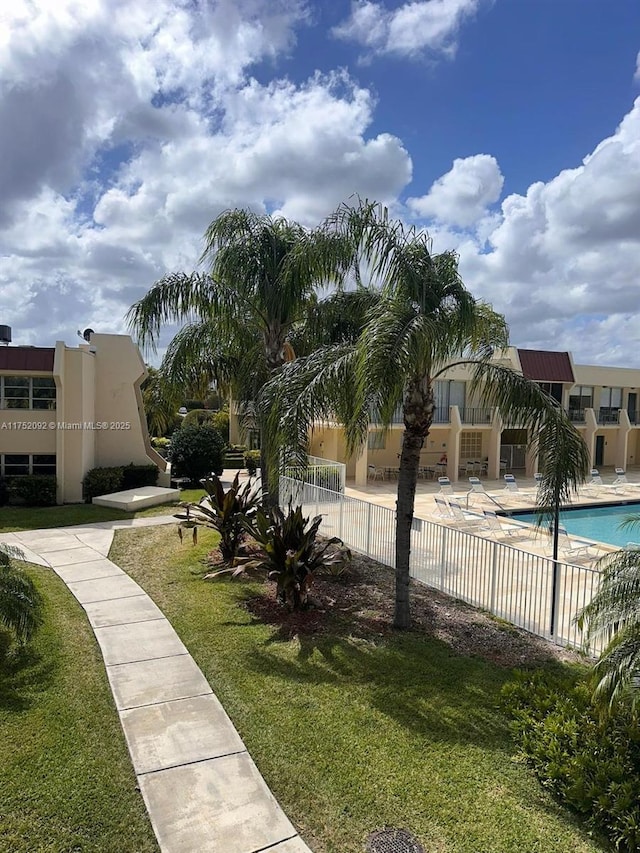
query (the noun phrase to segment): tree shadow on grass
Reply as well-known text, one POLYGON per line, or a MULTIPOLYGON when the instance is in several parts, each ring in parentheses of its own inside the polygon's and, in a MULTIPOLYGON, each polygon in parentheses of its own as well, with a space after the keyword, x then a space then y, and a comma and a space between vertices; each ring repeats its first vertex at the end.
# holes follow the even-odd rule
POLYGON ((0 708, 14 712, 22 712, 28 710, 36 700, 37 695, 45 691, 53 681, 57 667, 54 661, 44 657, 31 646, 14 646, 10 648, 4 642, 0 631, 0 708))

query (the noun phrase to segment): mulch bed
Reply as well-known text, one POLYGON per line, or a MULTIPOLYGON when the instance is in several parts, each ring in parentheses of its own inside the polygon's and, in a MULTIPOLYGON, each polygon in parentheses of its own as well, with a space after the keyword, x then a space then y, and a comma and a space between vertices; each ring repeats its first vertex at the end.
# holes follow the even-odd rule
MULTIPOLYGON (((338 577, 324 575, 316 577, 311 592, 311 606, 307 611, 291 613, 277 600, 275 583, 266 582, 264 593, 243 601, 241 605, 259 621, 278 627, 282 639, 291 639, 303 635, 341 634, 370 640, 383 639, 393 633, 394 587, 393 570, 355 552, 348 570, 338 577)), ((433 637, 447 644, 457 653, 469 656, 478 656, 505 667, 532 665, 553 660, 571 662, 583 660, 578 654, 560 647, 492 617, 486 613, 412 580, 410 584, 412 631, 433 637)))

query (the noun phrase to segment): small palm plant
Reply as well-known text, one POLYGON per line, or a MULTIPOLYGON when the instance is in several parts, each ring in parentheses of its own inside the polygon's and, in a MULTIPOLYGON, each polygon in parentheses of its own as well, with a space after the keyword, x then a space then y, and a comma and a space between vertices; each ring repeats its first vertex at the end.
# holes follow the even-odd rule
MULTIPOLYGON (((640 699, 640 545, 631 542, 627 548, 606 556, 599 561, 598 566, 602 572, 599 589, 590 602, 580 613, 576 624, 584 630, 587 643, 597 639, 604 639, 608 643, 594 668, 596 683, 594 694, 595 698, 612 706, 621 700, 628 700, 635 707, 640 699)), ((622 526, 640 526, 640 517, 629 516, 622 526)))
POLYGON ((303 516, 301 505, 293 509, 290 501, 287 514, 278 506, 271 508, 268 515, 261 509, 257 511, 252 533, 262 552, 255 558, 247 563, 245 568, 265 571, 268 579, 276 581, 278 598, 291 610, 301 610, 309 607, 309 591, 317 572, 325 570, 333 572, 342 568, 351 557, 351 553, 337 536, 321 541, 317 539, 322 517, 317 515, 311 521, 303 516))
POLYGON ((219 549, 224 563, 230 567, 236 566, 239 550, 248 533, 247 524, 251 522, 256 512, 260 497, 260 491, 250 479, 240 486, 239 481, 239 473, 237 473, 229 490, 225 492, 221 482, 215 474, 201 481, 208 495, 198 503, 184 504, 185 512, 175 515, 180 521, 178 532, 182 539, 183 529, 192 529, 194 545, 197 540, 197 527, 203 526, 215 529, 220 535, 219 549))
POLYGON ((20 549, 10 545, 0 544, 0 621, 15 637, 20 644, 26 643, 43 621, 42 614, 44 602, 32 580, 15 564, 14 560, 25 559, 24 554, 20 549))

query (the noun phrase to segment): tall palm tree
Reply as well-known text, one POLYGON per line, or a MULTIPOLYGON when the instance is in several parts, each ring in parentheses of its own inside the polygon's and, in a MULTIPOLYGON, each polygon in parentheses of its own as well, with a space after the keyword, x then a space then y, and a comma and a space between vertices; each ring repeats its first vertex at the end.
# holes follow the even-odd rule
MULTIPOLYGON (((594 669, 596 680, 594 695, 611 706, 627 697, 634 706, 640 698, 640 548, 633 547, 602 558, 598 565, 602 572, 599 588, 592 600, 580 613, 577 622, 579 627, 586 630, 586 641, 604 640, 607 644, 594 669)), ((627 524, 640 524, 640 519, 629 517, 627 524)))
POLYGON ((400 405, 404 426, 400 459, 396 521, 396 594, 394 626, 401 629, 410 627, 409 590, 410 543, 420 452, 433 422, 435 382, 456 364, 471 366, 474 373, 473 388, 482 395, 487 405, 497 405, 508 419, 527 429, 545 479, 539 498, 542 515, 550 513, 555 501, 567 499, 571 490, 584 479, 588 468, 588 451, 581 437, 562 409, 538 385, 490 360, 494 350, 507 345, 507 328, 503 317, 472 297, 459 278, 456 254, 449 252, 433 255, 427 235, 389 220, 387 211, 374 204, 362 203, 356 208, 342 207, 326 226, 347 235, 379 292, 368 313, 365 327, 357 343, 322 348, 286 367, 263 390, 264 405, 271 406, 272 426, 280 428, 283 441, 299 453, 305 449, 309 429, 315 421, 336 417, 345 424, 349 452, 356 452, 366 440, 370 411, 378 411, 382 424, 387 428, 400 405))
MULTIPOLYGON (((209 267, 209 272, 178 273, 163 277, 128 313, 129 324, 144 345, 156 346, 163 324, 170 322, 186 323, 170 344, 162 364, 162 373, 168 381, 178 386, 204 375, 232 388, 235 397, 246 410, 257 399, 260 388, 285 362, 288 356, 288 340, 313 304, 317 303, 316 288, 331 281, 341 281, 350 265, 347 242, 323 231, 309 231, 296 223, 244 210, 232 210, 221 213, 205 231, 205 247, 200 260, 209 267)), ((261 432, 262 485, 266 496, 276 500, 275 483, 272 473, 278 454, 261 411, 258 407, 254 413, 261 432)))
POLYGON ((27 642, 42 622, 43 599, 30 578, 16 566, 14 560, 24 559, 24 555, 18 548, 0 543, 0 623, 10 630, 21 643, 27 642))

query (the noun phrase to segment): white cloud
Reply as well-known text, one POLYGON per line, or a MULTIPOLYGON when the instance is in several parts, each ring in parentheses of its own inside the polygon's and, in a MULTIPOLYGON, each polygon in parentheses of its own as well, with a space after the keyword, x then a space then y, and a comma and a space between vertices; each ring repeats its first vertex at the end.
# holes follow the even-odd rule
POLYGON ((636 67, 634 77, 634 81, 636 82, 640 82, 640 52, 639 52, 636 59, 636 67))
POLYGON ((357 42, 374 54, 390 54, 412 57, 426 52, 448 56, 454 55, 457 48, 457 38, 460 27, 465 18, 471 17, 477 10, 480 0, 417 0, 407 3, 393 10, 388 10, 382 3, 371 0, 355 0, 352 5, 350 18, 332 30, 335 36, 344 40, 357 42))
POLYGON ((451 170, 434 182, 427 194, 421 197, 408 199, 407 204, 416 215, 427 218, 432 218, 451 225, 466 227, 473 225, 486 215, 488 207, 499 199, 504 181, 499 165, 494 157, 486 154, 480 154, 461 159, 455 159, 451 170))

